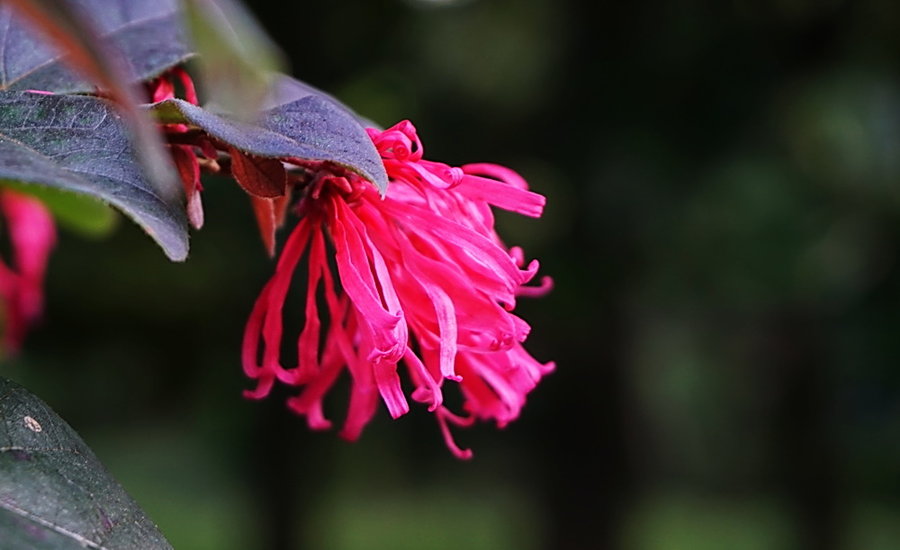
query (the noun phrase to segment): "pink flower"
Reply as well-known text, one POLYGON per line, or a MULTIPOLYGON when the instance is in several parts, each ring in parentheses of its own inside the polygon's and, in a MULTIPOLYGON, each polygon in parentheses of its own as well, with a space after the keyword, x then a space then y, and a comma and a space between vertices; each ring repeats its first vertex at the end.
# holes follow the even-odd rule
POLYGON ((56 237, 53 219, 43 203, 33 197, 3 188, 0 192, 0 208, 5 218, 11 246, 11 266, 0 260, 0 307, 3 317, 3 348, 6 353, 14 353, 19 350, 29 327, 39 319, 43 309, 43 283, 50 252, 55 244, 56 237))
POLYGON ((391 181, 383 199, 371 183, 331 163, 310 163, 302 166, 309 175, 295 190, 301 197, 295 212, 301 217, 285 244, 273 275, 258 297, 246 326, 242 351, 245 374, 257 381, 257 388, 245 394, 253 399, 267 396, 276 381, 301 389, 287 404, 306 419, 312 429, 327 429, 331 424, 323 414, 323 398, 344 370, 352 379, 348 413, 340 435, 354 441, 375 413, 380 398, 394 419, 409 411, 408 396, 434 413, 448 448, 459 458, 469 458, 472 451, 460 449, 454 442, 447 424, 468 425, 477 419, 495 421, 500 427, 517 418, 528 394, 555 365, 538 363, 522 346, 530 330, 526 322, 512 313, 518 296, 544 294, 552 284, 546 276, 538 286, 527 286, 538 270, 537 260, 526 264, 521 248, 506 248, 494 230, 492 206, 539 218, 546 199, 528 190, 525 181, 512 170, 488 163, 453 167, 423 159, 423 148, 412 124, 406 120, 385 131, 369 130, 391 181), (295 270, 304 255, 308 271, 304 325, 297 340, 297 365, 285 368, 281 353, 284 328, 282 312, 295 270), (453 414, 443 403, 444 381, 457 383, 463 398, 463 415, 453 414), (402 373, 413 390, 404 391, 402 373))
MULTIPOLYGON (((201 160, 197 155, 192 145, 188 143, 178 143, 174 138, 189 133, 189 126, 182 124, 163 124, 161 128, 168 142, 169 150, 183 185, 186 199, 186 212, 190 223, 196 229, 202 228, 204 221, 204 214, 201 198, 203 187, 201 183, 201 160)), ((189 74, 182 67, 175 67, 147 84, 150 99, 153 103, 176 97, 175 79, 177 78, 183 89, 185 101, 195 105, 199 104, 194 84, 189 74)), ((215 161, 216 151, 207 139, 198 139, 198 143, 207 164, 215 161)))

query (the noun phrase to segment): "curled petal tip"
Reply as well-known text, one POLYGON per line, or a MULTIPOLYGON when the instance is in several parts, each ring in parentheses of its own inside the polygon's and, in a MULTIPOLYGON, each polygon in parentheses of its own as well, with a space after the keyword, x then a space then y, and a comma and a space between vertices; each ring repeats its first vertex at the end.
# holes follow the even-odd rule
POLYGON ((277 379, 281 382, 285 384, 292 385, 297 385, 301 383, 301 378, 298 368, 291 369, 277 368, 275 371, 277 379))
POLYGON ((327 420, 322 420, 316 421, 312 420, 308 420, 307 424, 310 429, 316 431, 325 431, 331 429, 332 425, 332 422, 327 420))
POLYGON ((265 398, 268 392, 261 392, 257 390, 244 390, 242 393, 243 397, 247 399, 259 400, 265 398))
POLYGON ((474 455, 473 451, 470 449, 462 449, 456 448, 451 450, 455 457, 461 460, 471 460, 474 455))
POLYGON ((543 276, 539 284, 535 286, 520 286, 516 291, 516 296, 535 297, 541 297, 552 291, 554 287, 554 281, 552 277, 548 276, 543 276))
POLYGON ((343 429, 338 432, 338 436, 346 441, 351 442, 357 441, 360 435, 360 431, 355 429, 353 430, 343 429))

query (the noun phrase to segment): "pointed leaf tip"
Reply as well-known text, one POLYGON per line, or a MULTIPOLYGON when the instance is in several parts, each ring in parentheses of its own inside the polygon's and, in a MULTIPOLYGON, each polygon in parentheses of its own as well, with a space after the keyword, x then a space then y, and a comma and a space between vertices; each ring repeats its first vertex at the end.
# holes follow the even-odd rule
POLYGON ((278 216, 276 210, 275 199, 262 197, 251 195, 250 198, 262 240, 269 257, 274 257, 276 241, 275 236, 278 216))

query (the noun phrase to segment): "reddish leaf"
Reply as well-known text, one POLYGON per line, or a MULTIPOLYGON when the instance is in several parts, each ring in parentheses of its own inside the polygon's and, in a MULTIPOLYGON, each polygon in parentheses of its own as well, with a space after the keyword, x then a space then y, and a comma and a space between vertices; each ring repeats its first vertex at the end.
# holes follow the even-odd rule
POLYGON ((251 194, 250 198, 257 221, 263 243, 270 257, 274 257, 275 253, 275 232, 277 227, 276 202, 277 199, 257 197, 251 194))
POLYGON ((183 185, 186 194, 191 193, 198 185, 200 181, 200 169, 198 160, 189 147, 180 145, 176 145, 169 148, 172 155, 183 185))
POLYGON ((284 225, 291 196, 291 187, 288 187, 284 196, 275 198, 274 200, 274 204, 276 227, 280 228, 284 225))
POLYGON ((280 197, 270 198, 258 197, 251 194, 250 198, 264 245, 270 257, 274 257, 275 253, 275 232, 284 225, 291 196, 290 188, 287 188, 286 193, 280 197))
POLYGON ((287 182, 287 173, 279 160, 268 158, 247 156, 234 148, 229 148, 232 163, 231 167, 232 173, 239 184, 250 194, 255 197, 272 198, 284 196, 287 182))
POLYGON ((201 189, 199 161, 189 146, 176 145, 169 147, 183 185, 187 202, 186 209, 190 223, 196 229, 201 229, 204 222, 204 214, 200 194, 201 189))

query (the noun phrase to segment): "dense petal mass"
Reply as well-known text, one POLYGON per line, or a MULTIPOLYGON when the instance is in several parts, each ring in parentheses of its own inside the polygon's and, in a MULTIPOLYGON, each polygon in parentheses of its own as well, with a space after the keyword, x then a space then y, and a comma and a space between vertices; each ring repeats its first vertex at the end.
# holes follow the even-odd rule
POLYGON ((472 455, 454 444, 449 425, 465 426, 477 419, 495 421, 500 427, 517 418, 528 394, 554 365, 537 363, 522 346, 530 327, 512 312, 518 295, 542 295, 552 284, 546 276, 537 286, 527 286, 539 269, 536 260, 526 264, 521 248, 507 248, 494 230, 492 206, 534 217, 542 215, 545 198, 528 190, 525 180, 508 168, 490 164, 472 164, 457 168, 423 159, 424 150, 413 125, 406 120, 384 131, 368 130, 391 180, 386 196, 381 197, 375 187, 358 176, 328 163, 301 167, 311 175, 296 188, 301 197, 296 210, 301 219, 286 242, 274 275, 262 291, 245 328, 243 360, 245 372, 258 383, 247 395, 258 399, 268 394, 276 380, 300 387, 300 393, 288 401, 290 408, 306 417, 311 429, 331 427, 323 412, 323 399, 343 371, 349 372, 351 385, 350 404, 341 436, 354 440, 375 413, 379 397, 394 419, 410 410, 407 395, 433 412, 449 449, 462 459, 472 455), (297 366, 285 367, 282 362, 283 310, 291 279, 304 254, 308 265, 304 327, 297 338, 297 366), (444 379, 460 385, 465 416, 454 415, 443 403, 444 379), (403 391, 404 378, 414 387, 410 393, 403 391))

